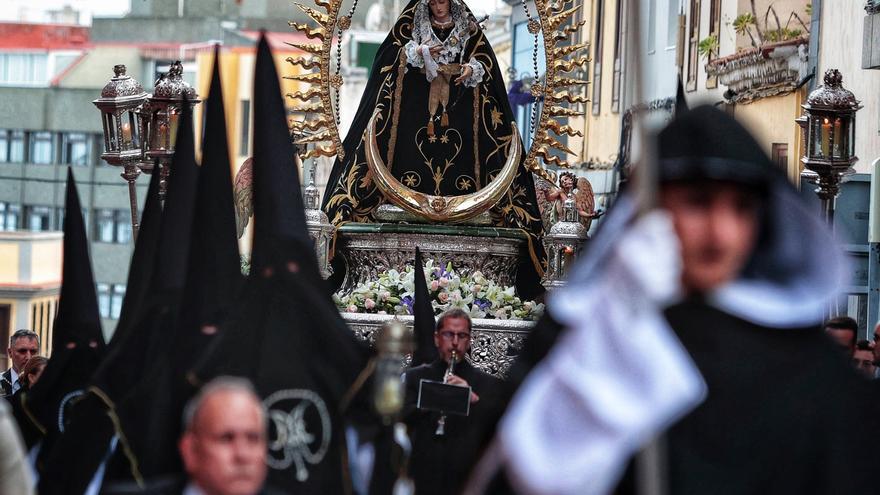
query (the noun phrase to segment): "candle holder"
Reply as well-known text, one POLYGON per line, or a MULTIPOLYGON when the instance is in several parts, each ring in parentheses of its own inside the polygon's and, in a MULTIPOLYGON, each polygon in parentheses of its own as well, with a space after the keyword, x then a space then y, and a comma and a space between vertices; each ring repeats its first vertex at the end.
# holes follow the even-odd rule
POLYGON ((817 186, 816 193, 821 201, 824 214, 829 223, 833 223, 835 203, 840 190, 840 184, 850 175, 854 173, 852 166, 858 159, 854 154, 855 132, 855 113, 862 107, 852 92, 842 87, 842 74, 836 69, 829 69, 824 76, 824 85, 813 91, 802 106, 805 113, 795 121, 801 127, 804 141, 804 155, 801 159, 804 169, 801 176, 817 186))

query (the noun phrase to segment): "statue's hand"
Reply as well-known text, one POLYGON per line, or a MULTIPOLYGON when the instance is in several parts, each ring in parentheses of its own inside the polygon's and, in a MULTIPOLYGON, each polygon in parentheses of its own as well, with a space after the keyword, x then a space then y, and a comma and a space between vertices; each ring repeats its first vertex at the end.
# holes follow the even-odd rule
POLYGON ((454 80, 455 84, 461 84, 466 80, 473 74, 473 70, 471 66, 467 65, 463 65, 461 74, 454 80))
POLYGON ((429 51, 431 55, 435 60, 439 58, 440 54, 440 53, 443 49, 443 45, 437 45, 429 47, 429 51))

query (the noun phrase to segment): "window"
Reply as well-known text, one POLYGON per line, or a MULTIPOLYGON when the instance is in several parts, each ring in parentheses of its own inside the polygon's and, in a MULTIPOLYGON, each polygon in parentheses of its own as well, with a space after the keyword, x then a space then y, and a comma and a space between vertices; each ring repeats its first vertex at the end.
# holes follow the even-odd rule
POLYGON ((772 143, 772 161, 783 170, 787 170, 788 166, 788 143, 772 143))
POLYGON ((47 231, 51 230, 51 210, 49 206, 25 206, 26 229, 33 232, 47 231))
MULTIPOLYGON (((720 37, 721 13, 721 0, 710 0, 709 36, 720 37)), ((717 76, 707 76, 706 88, 710 89, 718 87, 717 76)), ((706 60, 707 63, 712 61, 717 57, 717 53, 709 53, 706 60)))
POLYGON ((8 131, 4 130, 0 130, 0 162, 8 162, 8 148, 9 146, 8 131))
POLYGON ((0 84, 11 85, 23 85, 30 86, 47 84, 49 80, 48 69, 48 55, 44 53, 0 53, 0 84))
POLYGON ((247 156, 249 152, 250 132, 250 100, 241 100, 240 105, 241 125, 241 129, 239 147, 239 156, 247 156))
POLYGON ((667 40, 666 45, 667 49, 675 49, 678 43, 679 23, 679 15, 680 9, 678 0, 670 0, 669 5, 669 9, 667 15, 667 40))
POLYGON ((600 1, 596 3, 596 21, 595 46, 592 85, 592 115, 599 115, 601 107, 601 89, 602 67, 602 54, 604 47, 603 39, 604 9, 604 2, 600 1))
POLYGON ((647 23, 647 53, 651 54, 655 53, 656 49, 656 0, 649 0, 647 23))
POLYGON ((121 313, 122 304, 126 289, 125 285, 115 284, 96 283, 99 311, 101 318, 118 319, 121 313))
POLYGON ((13 231, 18 229, 19 221, 21 213, 19 205, 2 202, 0 202, 0 231, 13 231))
POLYGON ((621 57, 623 39, 622 24, 623 6, 624 0, 618 0, 616 8, 615 33, 614 60, 612 83, 612 97, 611 108, 612 112, 616 113, 620 111, 620 103, 622 63, 621 57))
POLYGON ((125 285, 115 284, 112 287, 110 306, 110 318, 115 319, 119 319, 126 289, 125 285))
POLYGON ((66 133, 62 135, 62 155, 61 160, 63 164, 78 165, 88 165, 93 162, 90 152, 91 148, 87 134, 81 133, 66 133))
POLYGON ((14 163, 22 163, 25 159, 25 135, 24 131, 10 131, 9 136, 8 161, 14 163))
POLYGON ((690 9, 690 17, 688 25, 688 61, 686 90, 693 92, 696 88, 698 73, 699 55, 698 51, 699 37, 700 13, 700 0, 691 0, 690 9))
POLYGON ((32 132, 30 135, 30 161, 34 163, 43 164, 50 164, 54 162, 54 142, 52 133, 48 132, 32 132))
POLYGON ((111 243, 128 243, 131 239, 131 228, 129 212, 125 210, 97 209, 94 212, 94 240, 98 242, 111 243))

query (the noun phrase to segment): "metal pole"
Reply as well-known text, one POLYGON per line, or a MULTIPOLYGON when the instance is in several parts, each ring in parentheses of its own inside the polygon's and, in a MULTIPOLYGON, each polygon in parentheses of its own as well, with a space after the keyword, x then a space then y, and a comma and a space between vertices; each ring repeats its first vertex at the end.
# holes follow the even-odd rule
POLYGON ((130 201, 130 207, 132 231, 132 237, 134 242, 136 242, 139 229, 138 214, 138 207, 136 181, 141 172, 135 164, 126 164, 124 167, 124 171, 120 176, 127 181, 130 201))

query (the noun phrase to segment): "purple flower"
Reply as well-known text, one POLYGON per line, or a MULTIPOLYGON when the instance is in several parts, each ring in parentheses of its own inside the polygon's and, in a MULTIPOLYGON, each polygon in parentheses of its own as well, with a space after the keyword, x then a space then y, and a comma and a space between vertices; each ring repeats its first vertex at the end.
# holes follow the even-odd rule
POLYGON ((485 299, 476 299, 475 301, 474 299, 474 304, 479 307, 481 311, 485 311, 488 309, 487 308, 491 307, 491 302, 485 299))
POLYGON ((401 304, 407 308, 409 314, 413 314, 413 310, 414 300, 412 296, 406 296, 401 300, 401 304))
POLYGON ((434 270, 433 274, 438 280, 443 277, 450 278, 450 272, 445 269, 446 265, 442 265, 440 266, 434 270))

